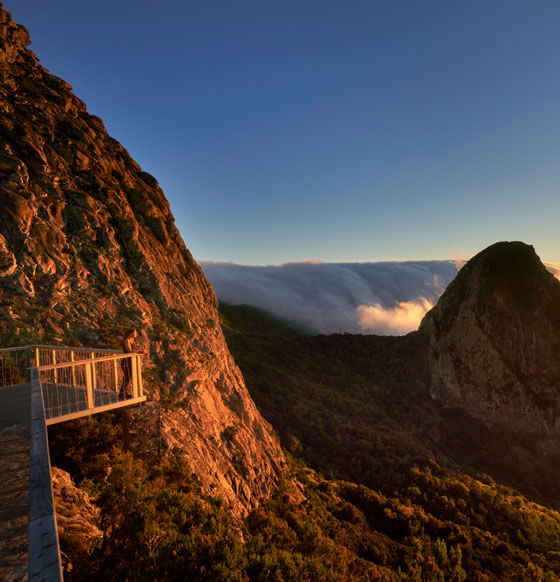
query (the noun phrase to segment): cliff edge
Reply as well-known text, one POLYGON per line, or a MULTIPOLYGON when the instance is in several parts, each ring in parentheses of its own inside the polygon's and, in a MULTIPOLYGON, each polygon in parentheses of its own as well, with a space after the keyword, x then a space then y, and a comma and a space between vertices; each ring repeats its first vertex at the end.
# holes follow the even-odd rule
POLYGON ((208 493, 222 496, 236 517, 242 517, 275 487, 285 470, 285 458, 270 425, 262 418, 247 391, 241 373, 231 357, 221 331, 214 292, 184 244, 163 193, 154 177, 142 170, 120 143, 109 136, 101 119, 90 114, 66 82, 50 74, 27 47, 30 41, 26 29, 14 23, 8 12, 0 4, 0 205, 0 303, 1 309, 0 344, 19 345, 33 341, 73 343, 102 347, 117 347, 126 329, 135 326, 140 332, 139 348, 143 348, 146 384, 152 398, 170 404, 161 414, 161 430, 165 446, 186 455, 194 473, 208 493))

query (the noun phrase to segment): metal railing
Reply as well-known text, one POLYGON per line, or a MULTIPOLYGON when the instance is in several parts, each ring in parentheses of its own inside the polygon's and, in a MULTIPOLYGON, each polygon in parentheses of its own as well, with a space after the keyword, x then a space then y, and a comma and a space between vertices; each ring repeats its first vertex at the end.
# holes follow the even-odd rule
POLYGON ((0 349, 0 386, 7 386, 25 383, 29 382, 29 368, 36 365, 36 361, 34 358, 34 353, 31 346, 25 346, 21 347, 0 349))
POLYGON ((0 349, 0 386, 6 386, 29 381, 29 368, 37 368, 42 389, 47 424, 52 424, 106 410, 145 401, 143 390, 140 354, 93 348, 39 345, 0 349))

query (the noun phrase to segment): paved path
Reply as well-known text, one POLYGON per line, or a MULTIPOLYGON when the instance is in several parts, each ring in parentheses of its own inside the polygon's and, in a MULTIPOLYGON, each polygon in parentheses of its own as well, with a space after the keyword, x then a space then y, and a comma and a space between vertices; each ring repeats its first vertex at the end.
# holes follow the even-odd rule
POLYGON ((31 442, 31 388, 29 383, 0 388, 0 580, 10 581, 27 580, 28 570, 29 481, 30 454, 31 442))

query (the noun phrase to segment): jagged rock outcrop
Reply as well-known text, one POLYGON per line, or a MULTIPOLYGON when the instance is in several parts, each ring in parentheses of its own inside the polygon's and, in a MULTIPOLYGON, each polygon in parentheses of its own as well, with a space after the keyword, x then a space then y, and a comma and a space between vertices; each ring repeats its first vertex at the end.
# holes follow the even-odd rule
POLYGON ((51 472, 52 485, 56 511, 57 528, 60 534, 67 537, 75 537, 92 547, 101 542, 104 532, 100 529, 101 525, 100 510, 90 498, 88 494, 74 485, 69 473, 53 466, 51 472))
POLYGON ((480 252, 464 266, 442 296, 435 308, 426 314, 419 329, 430 336, 429 358, 432 373, 431 394, 446 405, 460 405, 483 419, 512 422, 527 429, 554 431, 560 429, 559 409, 560 387, 560 282, 542 265, 532 246, 519 242, 499 242, 480 252))
POLYGON ((109 136, 100 118, 90 114, 67 83, 49 73, 27 47, 30 39, 24 27, 14 24, 8 12, 0 6, 0 207, 0 296, 1 312, 0 343, 14 345, 36 340, 70 342, 103 347, 118 347, 124 331, 132 326, 140 330, 139 348, 145 349, 146 384, 153 398, 176 404, 161 416, 164 446, 178 449, 188 456, 193 471, 209 493, 222 495, 236 516, 242 516, 273 489, 285 469, 285 459, 270 426, 262 418, 246 390, 243 379, 228 350, 219 323, 216 298, 208 282, 182 241, 166 199, 155 178, 143 171, 118 142, 109 136))

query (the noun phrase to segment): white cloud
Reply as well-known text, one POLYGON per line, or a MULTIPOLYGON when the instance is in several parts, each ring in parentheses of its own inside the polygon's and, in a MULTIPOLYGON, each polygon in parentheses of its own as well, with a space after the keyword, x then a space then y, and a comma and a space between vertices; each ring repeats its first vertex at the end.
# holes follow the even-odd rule
POLYGON ((213 286, 220 300, 229 304, 248 304, 262 309, 315 333, 335 333, 339 332, 403 334, 417 326, 428 305, 433 304, 456 274, 456 267, 453 261, 416 261, 410 262, 349 263, 292 263, 275 266, 246 266, 227 263, 201 263, 202 268, 213 286))
POLYGON ((421 298, 415 301, 399 302, 395 307, 389 308, 383 308, 380 304, 370 305, 362 305, 357 308, 357 312, 359 317, 359 324, 364 333, 386 335, 401 335, 417 329, 421 320, 427 311, 433 307, 432 303, 423 298, 421 298))
POLYGON ((546 268, 559 280, 560 280, 560 265, 551 263, 545 263, 546 268))

